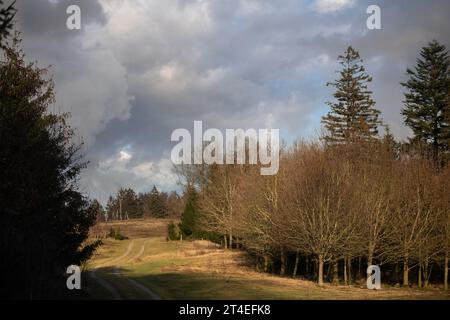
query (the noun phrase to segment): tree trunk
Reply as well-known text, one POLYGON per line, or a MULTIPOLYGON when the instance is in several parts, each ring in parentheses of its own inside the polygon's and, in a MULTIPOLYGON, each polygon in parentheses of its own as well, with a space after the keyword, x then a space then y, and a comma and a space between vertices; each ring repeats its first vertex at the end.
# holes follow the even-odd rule
POLYGON ((427 259, 424 264, 424 268, 423 273, 424 277, 423 281, 424 280, 423 284, 424 288, 427 288, 429 284, 429 278, 430 276, 429 263, 427 259))
POLYGON ((444 272, 444 290, 448 290, 448 280, 449 260, 448 256, 445 257, 444 272))
POLYGON ((306 256, 305 263, 305 272, 308 276, 309 272, 309 258, 310 257, 306 256))
POLYGON ((344 257, 344 284, 347 285, 348 285, 347 270, 347 259, 348 258, 344 257))
POLYGON ((318 284, 319 286, 323 286, 323 273, 324 259, 323 255, 319 255, 318 268, 318 284))
POLYGON ((224 248, 227 249, 228 248, 227 245, 227 237, 228 236, 224 235, 224 248))
POLYGON ((287 260, 286 253, 284 248, 281 249, 281 254, 280 261, 281 259, 280 275, 283 276, 285 275, 286 268, 286 264, 287 260))
POLYGON ((367 261, 367 265, 368 267, 372 265, 373 261, 373 256, 374 250, 371 248, 369 248, 368 253, 367 261))
POLYGON ((229 234, 229 244, 228 242, 229 249, 232 249, 233 247, 233 242, 232 231, 230 227, 229 234))
POLYGON ((409 277, 409 269, 408 262, 408 258, 407 255, 404 259, 403 264, 403 286, 407 287, 409 284, 408 275, 409 277))
POLYGON ((351 269, 352 260, 349 256, 348 258, 347 266, 348 272, 348 284, 350 285, 352 282, 352 267, 351 269))
POLYGON ((295 264, 293 273, 293 277, 295 278, 297 274, 299 261, 300 256, 299 254, 299 250, 297 250, 296 253, 295 264))
POLYGON ((339 272, 338 264, 338 260, 336 259, 333 263, 333 274, 332 283, 336 285, 339 284, 339 275, 338 270, 339 272))
MULTIPOLYGON (((369 247, 367 259, 367 267, 371 266, 372 264, 373 266, 373 261, 374 247, 371 245, 369 245, 369 247)), ((370 275, 368 274, 365 276, 367 277, 370 275)), ((360 266, 361 268, 361 265, 360 266)))
POLYGON ((269 260, 269 259, 268 255, 264 255, 264 272, 268 272, 269 260))
POLYGON ((360 280, 361 276, 361 268, 362 270, 361 266, 362 262, 361 261, 361 257, 359 257, 358 260, 358 277, 360 280))
POLYGON ((418 275, 418 288, 421 288, 422 286, 422 266, 423 265, 419 264, 418 275))

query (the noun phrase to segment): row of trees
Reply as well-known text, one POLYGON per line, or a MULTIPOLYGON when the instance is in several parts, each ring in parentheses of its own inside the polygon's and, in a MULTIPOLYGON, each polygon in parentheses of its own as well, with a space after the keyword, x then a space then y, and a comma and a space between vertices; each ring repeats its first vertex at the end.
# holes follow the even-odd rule
POLYGON ((379 264, 392 281, 397 281, 400 266, 403 271, 403 285, 409 284, 409 271, 414 268, 420 284, 427 285, 433 271, 443 270, 448 267, 450 225, 448 192, 450 187, 450 169, 437 172, 432 161, 422 159, 414 153, 402 152, 401 159, 396 157, 387 142, 381 141, 327 149, 319 145, 301 143, 283 152, 280 171, 275 177, 261 176, 254 166, 219 166, 208 169, 207 181, 199 195, 199 229, 223 235, 225 247, 243 247, 257 257, 262 269, 268 271, 273 261, 272 269, 284 274, 288 268, 287 257, 292 257, 290 266, 294 275, 302 273, 307 277, 316 276, 319 284, 323 284, 324 265, 328 264, 332 279, 335 283, 340 278, 347 284, 356 276, 353 267, 363 261, 363 265, 379 264), (304 265, 303 270, 299 269, 300 262, 304 265), (311 266, 312 260, 317 266, 311 266))
POLYGON ((414 277, 419 287, 427 286, 431 280, 442 280, 448 289, 448 260, 450 256, 450 170, 448 163, 450 136, 450 79, 449 56, 444 46, 434 41, 421 50, 416 69, 408 70, 409 80, 403 84, 408 91, 405 95, 405 106, 402 112, 406 125, 412 128, 413 138, 407 143, 397 143, 388 129, 382 138, 378 132, 382 121, 367 86, 372 80, 365 70, 358 52, 350 47, 338 59, 342 66, 339 79, 329 84, 336 89, 330 112, 323 119, 325 130, 321 142, 298 143, 281 151, 280 170, 276 176, 260 176, 258 166, 242 165, 184 167, 184 173, 189 186, 197 195, 195 225, 193 229, 202 234, 220 235, 225 248, 244 248, 256 258, 257 268, 266 271, 276 271, 283 275, 290 270, 294 274, 316 279, 320 286, 325 280, 349 283, 362 276, 367 265, 381 265, 384 280, 408 286, 414 277))
POLYGON ((175 191, 169 193, 161 192, 154 186, 150 192, 137 194, 132 188, 121 188, 114 197, 110 195, 105 209, 96 199, 92 201, 91 206, 94 212, 96 212, 97 220, 103 221, 118 220, 125 220, 139 218, 147 218, 151 217, 156 218, 179 218, 184 208, 184 196, 181 196, 175 191))

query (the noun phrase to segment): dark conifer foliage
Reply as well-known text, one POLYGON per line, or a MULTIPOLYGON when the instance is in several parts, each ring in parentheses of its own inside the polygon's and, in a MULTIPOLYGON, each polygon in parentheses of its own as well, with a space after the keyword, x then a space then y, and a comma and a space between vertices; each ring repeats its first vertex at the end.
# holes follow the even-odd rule
POLYGON ((402 112, 405 124, 413 131, 414 136, 412 141, 424 144, 429 146, 431 154, 435 161, 440 162, 448 158, 450 133, 449 101, 450 85, 450 58, 446 47, 436 41, 433 41, 420 50, 420 56, 414 69, 407 69, 407 73, 409 77, 408 81, 401 84, 409 90, 405 94, 405 106, 402 112))
POLYGON ((198 210, 198 197, 197 192, 194 187, 188 186, 186 189, 186 196, 187 196, 185 209, 181 217, 181 222, 179 225, 180 230, 185 237, 195 236, 195 232, 197 228, 199 214, 198 210))
POLYGON ((327 143, 331 145, 340 144, 360 140, 367 140, 378 136, 378 126, 380 123, 379 116, 380 112, 376 109, 374 100, 371 98, 372 92, 368 90, 368 84, 373 80, 366 72, 358 52, 350 46, 343 55, 338 56, 338 60, 343 69, 339 72, 340 78, 326 85, 336 88, 334 95, 335 101, 327 103, 331 108, 330 112, 321 119, 327 132, 324 138, 327 143))
POLYGON ((34 64, 25 62, 24 53, 19 49, 20 41, 16 37, 4 51, 4 56, 0 61, 0 204, 0 251, 2 255, 0 262, 0 297, 32 299, 50 297, 59 297, 60 290, 67 290, 64 276, 67 267, 72 264, 79 265, 89 257, 96 245, 85 245, 90 226, 95 222, 95 214, 89 210, 87 201, 78 190, 76 182, 83 165, 80 145, 73 144, 73 131, 66 123, 67 116, 50 113, 49 108, 54 102, 54 92, 52 80, 48 78, 46 69, 40 69, 34 64))
POLYGON ((159 192, 155 185, 153 187, 149 195, 149 203, 148 203, 152 216, 158 218, 162 218, 167 216, 166 199, 166 197, 162 195, 164 194, 159 192))

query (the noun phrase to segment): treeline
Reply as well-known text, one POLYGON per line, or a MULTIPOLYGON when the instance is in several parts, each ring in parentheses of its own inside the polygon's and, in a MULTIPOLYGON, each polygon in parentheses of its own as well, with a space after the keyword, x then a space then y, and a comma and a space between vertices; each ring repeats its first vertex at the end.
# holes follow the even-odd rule
POLYGON ((261 176, 259 166, 237 165, 186 166, 182 168, 191 192, 195 194, 195 213, 193 229, 203 237, 210 232, 216 240, 218 234, 224 247, 246 249, 255 259, 255 265, 258 270, 315 279, 320 286, 326 281, 349 284, 357 280, 364 279, 367 266, 375 264, 381 266, 383 282, 407 286, 413 283, 426 288, 431 282, 444 283, 448 290, 448 262, 450 254, 450 169, 448 164, 450 136, 450 58, 444 46, 434 41, 421 50, 415 70, 408 69, 409 80, 403 84, 406 89, 403 113, 405 124, 413 130, 413 137, 407 142, 397 143, 387 127, 383 136, 378 133, 382 122, 367 85, 373 80, 366 72, 358 52, 350 47, 338 59, 341 66, 338 79, 328 85, 335 88, 334 99, 329 103, 331 110, 323 119, 325 131, 319 142, 300 142, 281 151, 279 174, 272 176, 261 176))
POLYGON ((160 191, 154 186, 150 192, 137 194, 132 188, 121 188, 115 196, 110 196, 105 208, 95 198, 91 203, 92 211, 96 213, 97 221, 126 220, 140 218, 172 218, 176 219, 180 217, 184 209, 185 199, 183 195, 180 196, 177 192, 173 191, 169 193, 160 191))

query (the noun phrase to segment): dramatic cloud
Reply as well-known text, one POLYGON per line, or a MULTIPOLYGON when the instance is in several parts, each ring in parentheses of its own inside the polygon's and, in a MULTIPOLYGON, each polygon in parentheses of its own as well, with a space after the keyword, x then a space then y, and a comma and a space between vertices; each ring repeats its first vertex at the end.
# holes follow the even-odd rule
POLYGON ((450 37, 450 2, 443 0, 419 1, 377 1, 382 11, 382 30, 367 30, 366 25, 368 1, 334 0, 288 0, 281 2, 266 0, 229 0, 225 1, 195 0, 93 0, 79 1, 19 0, 19 28, 23 33, 25 50, 30 60, 37 60, 41 66, 50 65, 56 84, 58 102, 56 107, 73 114, 72 123, 87 143, 87 158, 91 162, 81 181, 84 192, 103 201, 120 187, 132 187, 138 191, 148 191, 154 184, 166 190, 176 188, 176 179, 168 156, 173 145, 170 140, 171 132, 177 128, 193 129, 193 120, 203 120, 205 127, 226 128, 257 128, 270 126, 280 128, 283 139, 289 142, 299 138, 315 138, 321 130, 320 119, 328 110, 325 102, 331 98, 332 91, 324 85, 336 77, 335 70, 339 68, 335 59, 349 44, 359 50, 374 81, 371 87, 384 120, 399 138, 406 138, 409 132, 402 124, 401 111, 403 89, 399 83, 404 80, 406 67, 414 65, 418 50, 429 41, 436 39, 448 45, 450 37), (82 17, 82 30, 75 31, 66 29, 66 9, 69 4, 80 4, 82 17))
POLYGON ((18 1, 18 6, 20 21, 19 28, 23 33, 25 49, 30 59, 38 59, 41 65, 52 65, 51 71, 54 75, 57 95, 57 107, 72 114, 71 122, 88 144, 94 143, 95 136, 102 131, 111 120, 116 119, 125 120, 130 117, 131 103, 132 97, 128 94, 127 71, 114 55, 111 49, 104 45, 103 41, 105 32, 104 27, 105 17, 101 6, 94 1, 72 1, 68 0, 38 1, 28 1, 18 1), (78 3, 82 11, 83 31, 71 31, 66 28, 66 8, 73 3, 78 3))

